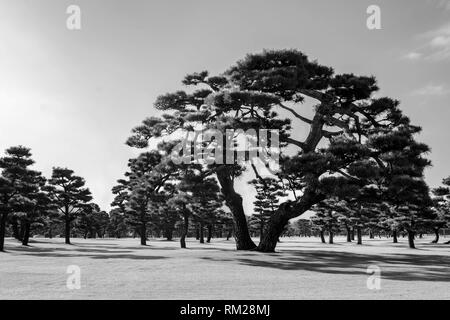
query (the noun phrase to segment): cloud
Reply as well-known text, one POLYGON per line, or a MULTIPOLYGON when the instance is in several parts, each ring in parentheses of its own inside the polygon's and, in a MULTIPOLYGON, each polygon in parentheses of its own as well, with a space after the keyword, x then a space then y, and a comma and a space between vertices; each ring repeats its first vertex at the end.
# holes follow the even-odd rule
POLYGON ((438 85, 430 84, 426 86, 418 89, 413 92, 413 95, 420 96, 441 96, 446 95, 450 93, 450 90, 443 85, 438 85))
POLYGON ((420 60, 418 59, 422 58, 422 54, 417 52, 411 52, 403 56, 404 59, 415 61, 413 60, 420 60))
MULTIPOLYGON (((447 24, 435 29, 419 35, 418 38, 422 41, 422 45, 415 50, 410 52, 402 57, 411 61, 423 60, 436 61, 443 61, 450 60, 450 23, 447 24)), ((450 5, 450 0, 448 2, 450 5)))
POLYGON ((442 0, 438 2, 437 1, 437 4, 434 0, 433 3, 436 3, 436 4, 439 9, 450 10, 450 0, 442 0))

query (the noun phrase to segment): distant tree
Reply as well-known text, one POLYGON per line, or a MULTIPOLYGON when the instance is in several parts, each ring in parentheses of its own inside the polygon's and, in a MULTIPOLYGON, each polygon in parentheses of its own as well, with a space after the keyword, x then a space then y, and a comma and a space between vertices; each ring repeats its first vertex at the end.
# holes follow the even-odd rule
POLYGON ((311 218, 312 223, 315 224, 321 233, 321 239, 324 243, 323 235, 323 231, 327 231, 329 235, 329 243, 332 244, 334 243, 334 234, 340 231, 339 230, 338 214, 336 208, 338 205, 338 200, 334 198, 330 198, 319 203, 311 209, 315 212, 315 216, 311 218))
POLYGON ((450 225, 450 176, 442 181, 443 186, 441 186, 432 190, 433 198, 433 208, 436 214, 436 218, 432 222, 432 227, 435 234, 435 238, 432 243, 438 243, 439 239, 439 233, 441 229, 446 228, 450 225))
POLYGON ((298 219, 295 224, 296 233, 300 236, 303 237, 311 237, 313 232, 313 228, 310 220, 302 219, 298 219))
POLYGON ((161 204, 161 198, 164 192, 164 188, 168 187, 168 183, 178 172, 172 161, 165 153, 164 145, 160 145, 158 149, 150 152, 143 153, 136 158, 128 161, 129 172, 125 173, 127 180, 119 180, 119 184, 112 189, 116 196, 112 204, 118 207, 124 214, 126 222, 139 234, 141 241, 141 245, 146 245, 147 237, 151 221, 157 216, 158 203, 161 204))
POLYGON ((81 231, 84 239, 88 238, 104 237, 109 224, 109 215, 104 211, 102 211, 98 205, 94 203, 88 203, 83 209, 78 216, 76 221, 76 225, 77 229, 81 231))
POLYGON ((223 212, 221 209, 223 205, 223 200, 219 193, 219 187, 216 179, 212 177, 204 178, 198 183, 192 186, 191 191, 192 191, 193 201, 191 205, 191 209, 194 216, 194 220, 198 223, 198 227, 200 232, 200 243, 204 243, 204 229, 207 228, 208 234, 207 242, 210 242, 214 224, 218 221, 220 216, 223 212))
POLYGON ((85 180, 78 176, 74 175, 74 171, 66 168, 55 167, 53 170, 51 179, 49 181, 49 186, 48 190, 52 198, 54 203, 58 208, 62 215, 65 226, 65 243, 70 244, 71 231, 72 223, 85 208, 88 203, 92 200, 91 192, 85 186, 85 180))
POLYGON ((109 218, 109 222, 107 228, 107 232, 110 237, 114 237, 119 238, 126 237, 128 234, 128 227, 126 223, 124 215, 119 208, 115 208, 110 211, 109 218))
POLYGON ((173 197, 169 199, 168 204, 173 210, 175 212, 181 216, 183 220, 183 224, 180 239, 180 244, 181 248, 186 248, 186 238, 188 234, 189 228, 189 220, 192 214, 190 209, 190 205, 192 202, 192 197, 188 193, 180 191, 176 193, 173 197))
POLYGON ((4 240, 6 232, 6 224, 9 215, 13 213, 15 206, 20 205, 28 204, 32 201, 21 194, 31 190, 35 186, 34 181, 29 181, 29 173, 31 172, 29 168, 34 162, 31 158, 31 154, 30 149, 22 146, 16 146, 7 148, 5 157, 0 158, 0 167, 2 170, 0 178, 0 251, 4 251, 4 240))
POLYGON ((274 214, 278 209, 280 198, 288 195, 283 191, 283 186, 280 181, 273 178, 263 178, 259 177, 248 182, 254 186, 257 193, 255 197, 254 206, 254 212, 255 212, 252 216, 255 226, 257 226, 259 230, 260 238, 260 242, 264 236, 265 228, 272 214, 274 214))

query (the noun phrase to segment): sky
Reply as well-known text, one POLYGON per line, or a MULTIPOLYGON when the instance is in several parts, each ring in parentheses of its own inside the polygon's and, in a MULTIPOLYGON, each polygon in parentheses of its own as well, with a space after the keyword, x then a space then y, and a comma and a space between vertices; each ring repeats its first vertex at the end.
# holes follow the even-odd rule
MULTIPOLYGON (((442 178, 450 175, 448 139, 450 114, 450 0, 341 0, 226 0, 131 0, 0 0, 0 152, 13 145, 24 145, 31 148, 36 163, 35 167, 49 177, 53 166, 69 167, 85 179, 97 203, 107 211, 113 198, 111 188, 126 170, 127 160, 139 153, 124 144, 132 128, 148 116, 157 115, 152 105, 158 95, 182 89, 181 80, 185 74, 203 70, 216 74, 222 72, 247 54, 269 49, 296 48, 321 64, 332 66, 337 73, 351 73, 376 76, 381 89, 378 95, 396 98, 413 123, 422 126, 424 132, 417 138, 431 147, 429 157, 434 165, 426 173, 427 182, 433 187, 439 185, 442 178), (381 30, 369 30, 366 25, 368 5, 379 5, 381 12, 381 30), (77 5, 81 10, 81 30, 69 30, 65 24, 70 15, 65 12, 70 5, 77 5)), ((244 194, 246 212, 251 212, 253 191, 241 180, 236 188, 244 194)), ((299 124, 297 130, 307 130, 299 124)))

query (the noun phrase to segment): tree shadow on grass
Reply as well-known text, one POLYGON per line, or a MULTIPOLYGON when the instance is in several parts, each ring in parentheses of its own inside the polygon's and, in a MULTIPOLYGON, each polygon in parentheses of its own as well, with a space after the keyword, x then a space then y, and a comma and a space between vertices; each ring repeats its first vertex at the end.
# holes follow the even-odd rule
POLYGON ((250 258, 242 258, 242 252, 239 257, 232 257, 229 259, 219 259, 212 257, 204 257, 201 259, 211 260, 219 262, 222 261, 237 262, 242 265, 257 267, 271 268, 279 270, 300 270, 323 273, 341 275, 362 275, 369 276, 366 272, 368 266, 373 265, 378 265, 381 269, 381 275, 383 279, 406 281, 439 281, 450 282, 450 258, 445 256, 435 255, 416 255, 412 254, 390 255, 359 254, 323 251, 291 251, 273 256, 252 254, 250 258))
POLYGON ((69 258, 73 258, 80 257, 78 258, 107 259, 121 259, 144 260, 164 259, 169 257, 159 256, 145 256, 137 254, 131 250, 117 250, 112 248, 106 249, 82 248, 75 246, 67 248, 55 248, 27 246, 21 246, 19 247, 15 247, 9 248, 7 252, 14 253, 38 257, 69 258))

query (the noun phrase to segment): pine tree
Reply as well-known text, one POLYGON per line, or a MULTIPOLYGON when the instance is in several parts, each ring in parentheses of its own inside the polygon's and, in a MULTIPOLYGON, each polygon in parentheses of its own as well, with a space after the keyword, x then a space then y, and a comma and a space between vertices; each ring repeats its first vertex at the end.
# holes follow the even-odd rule
POLYGON ((46 190, 46 179, 42 176, 40 172, 29 170, 25 179, 28 185, 26 189, 22 189, 20 200, 13 206, 21 226, 21 232, 20 237, 23 245, 28 245, 29 240, 32 230, 45 225, 46 217, 53 214, 53 213, 56 208, 52 202, 50 197, 46 190))
POLYGON ((65 225, 65 243, 70 244, 71 231, 72 223, 85 208, 88 203, 92 200, 91 192, 85 186, 85 180, 81 177, 74 175, 74 171, 66 168, 55 167, 53 170, 51 179, 49 181, 49 186, 48 190, 54 204, 55 204, 62 215, 62 219, 65 225))
POLYGON ((283 190, 283 186, 281 185, 279 181, 273 178, 261 178, 252 180, 248 183, 255 187, 257 193, 255 197, 256 199, 254 202, 254 212, 255 212, 252 216, 252 221, 255 225, 252 227, 257 227, 260 235, 260 241, 263 238, 266 226, 272 214, 274 214, 278 209, 280 198, 286 196, 286 194, 283 190))
POLYGON ((447 228, 450 224, 450 176, 442 181, 443 186, 441 186, 432 190, 433 198, 433 207, 435 211, 436 217, 432 222, 432 227, 435 234, 435 238, 432 243, 438 243, 439 239, 439 233, 441 229, 447 228))
POLYGON ((15 207, 21 204, 30 203, 31 200, 22 195, 31 189, 33 185, 29 180, 30 167, 34 162, 31 158, 31 154, 30 149, 22 146, 18 146, 8 148, 4 157, 0 158, 0 167, 2 170, 0 178, 0 251, 4 251, 4 240, 6 232, 6 223, 9 215, 13 213, 15 207))
MULTIPOLYGON (((279 130, 281 172, 279 176, 285 183, 295 200, 287 199, 280 204, 276 213, 271 216, 265 235, 257 249, 264 252, 274 252, 279 237, 290 220, 308 211, 312 206, 330 196, 324 191, 332 178, 330 174, 344 177, 348 176, 348 166, 357 161, 372 159, 378 166, 383 167, 386 163, 368 142, 371 138, 389 131, 393 132, 407 120, 399 108, 399 103, 389 98, 372 98, 378 87, 375 78, 348 74, 335 74, 333 69, 310 60, 302 52, 295 50, 274 50, 248 55, 219 76, 211 76, 205 71, 187 75, 182 83, 195 89, 189 92, 179 91, 158 97, 155 103, 156 109, 168 112, 160 118, 152 117, 143 121, 142 125, 135 128, 127 143, 131 146, 141 148, 147 147, 150 139, 168 135, 179 129, 190 130, 198 124, 207 128, 224 129, 268 129, 279 130), (309 127, 308 136, 302 141, 295 139, 292 130, 292 119, 309 127), (315 102, 311 118, 300 114, 302 103, 309 99, 315 102), (283 117, 280 112, 289 113, 290 117, 283 117), (294 147, 298 153, 291 152, 294 147)), ((256 247, 249 235, 246 217, 242 203, 243 199, 234 188, 235 178, 242 172, 241 163, 212 165, 220 185, 225 201, 233 216, 235 226, 236 244, 238 250, 250 250, 256 247)))
POLYGON ((339 200, 335 198, 330 198, 319 203, 311 209, 315 212, 315 216, 311 218, 312 223, 317 227, 321 234, 321 239, 324 243, 323 231, 327 231, 329 235, 329 243, 332 244, 334 243, 334 235, 340 231, 338 219, 339 216, 336 210, 338 208, 339 204, 338 205, 339 200))
POLYGON ((110 210, 109 217, 109 222, 107 228, 107 232, 110 237, 122 238, 127 236, 129 232, 128 227, 125 220, 124 214, 117 208, 110 210))

